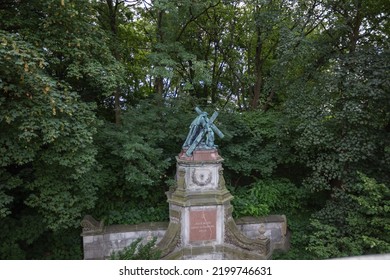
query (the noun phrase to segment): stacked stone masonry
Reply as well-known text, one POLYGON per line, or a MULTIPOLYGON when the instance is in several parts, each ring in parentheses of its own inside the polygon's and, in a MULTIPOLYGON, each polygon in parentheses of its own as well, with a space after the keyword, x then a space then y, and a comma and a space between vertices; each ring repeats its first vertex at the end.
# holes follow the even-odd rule
MULTIPOLYGON (((122 250, 141 237, 144 243, 155 237, 157 238, 157 244, 165 234, 169 222, 161 222, 159 223, 146 223, 135 225, 116 225, 106 226, 97 231, 83 232, 84 259, 108 259, 112 253, 122 250)), ((259 231, 263 226, 265 229, 264 235, 271 239, 271 250, 288 250, 289 244, 286 219, 284 215, 273 215, 266 217, 259 218, 251 217, 247 217, 236 220, 237 227, 249 238, 254 238, 259 235, 259 231)), ((199 259, 219 259, 223 258, 222 254, 210 255, 210 258, 206 256, 198 256, 199 259)))

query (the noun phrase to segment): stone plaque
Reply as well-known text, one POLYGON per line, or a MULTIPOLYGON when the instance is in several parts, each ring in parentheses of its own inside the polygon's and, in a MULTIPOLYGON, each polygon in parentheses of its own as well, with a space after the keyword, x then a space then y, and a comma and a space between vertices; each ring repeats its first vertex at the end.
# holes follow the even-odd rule
POLYGON ((208 209, 206 210, 194 210, 190 211, 190 232, 189 241, 207 241, 216 240, 216 223, 217 209, 208 209))

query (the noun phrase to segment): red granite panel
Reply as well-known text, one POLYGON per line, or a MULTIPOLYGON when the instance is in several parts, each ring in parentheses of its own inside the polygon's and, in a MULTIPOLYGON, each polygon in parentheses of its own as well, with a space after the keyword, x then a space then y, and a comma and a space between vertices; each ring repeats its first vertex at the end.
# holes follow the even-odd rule
POLYGON ((190 232, 189 241, 210 241, 216 239, 216 223, 217 209, 209 209, 205 210, 190 210, 190 232))

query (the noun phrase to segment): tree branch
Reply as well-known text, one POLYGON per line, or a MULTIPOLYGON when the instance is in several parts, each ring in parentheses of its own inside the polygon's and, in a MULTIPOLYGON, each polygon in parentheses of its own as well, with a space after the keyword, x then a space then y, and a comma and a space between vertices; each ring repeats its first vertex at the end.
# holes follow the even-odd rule
POLYGON ((180 31, 177 37, 176 36, 176 41, 179 41, 185 30, 190 23, 194 21, 209 10, 209 9, 213 8, 217 6, 221 3, 219 0, 216 4, 212 4, 205 9, 197 15, 194 16, 192 13, 192 10, 190 6, 190 11, 191 17, 184 25, 180 31))

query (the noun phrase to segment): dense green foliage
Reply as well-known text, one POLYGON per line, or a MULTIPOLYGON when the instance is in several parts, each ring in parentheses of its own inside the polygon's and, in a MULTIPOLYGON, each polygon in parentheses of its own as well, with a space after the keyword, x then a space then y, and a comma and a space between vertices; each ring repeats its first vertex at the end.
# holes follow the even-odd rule
POLYGON ((139 238, 134 241, 126 248, 111 255, 110 259, 115 260, 156 260, 160 258, 161 252, 155 248, 157 238, 154 238, 146 242, 144 245, 142 242, 142 238, 139 238))
POLYGON ((390 90, 389 8, 385 0, 364 1, 360 0, 237 1, 141 0, 7 0, 0 3, 0 259, 69 259, 82 258, 79 221, 87 213, 110 224, 168 220, 168 209, 165 193, 173 183, 176 170, 175 159, 185 138, 197 104, 209 112, 219 109, 218 126, 227 136, 216 141, 223 157, 226 183, 234 196, 235 217, 250 215, 286 214, 291 234, 291 251, 274 257, 284 259, 314 259, 390 252, 390 90))

